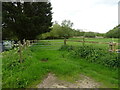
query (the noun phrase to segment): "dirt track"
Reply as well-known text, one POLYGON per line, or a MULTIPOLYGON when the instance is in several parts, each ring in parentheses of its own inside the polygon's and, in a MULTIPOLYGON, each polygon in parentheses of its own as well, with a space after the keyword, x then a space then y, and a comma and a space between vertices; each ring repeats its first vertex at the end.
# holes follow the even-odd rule
POLYGON ((81 75, 81 78, 83 79, 79 80, 78 80, 74 83, 72 83, 60 80, 53 74, 49 73, 47 77, 47 78, 44 79, 43 82, 37 85, 37 88, 99 88, 100 84, 98 83, 86 76, 81 75))

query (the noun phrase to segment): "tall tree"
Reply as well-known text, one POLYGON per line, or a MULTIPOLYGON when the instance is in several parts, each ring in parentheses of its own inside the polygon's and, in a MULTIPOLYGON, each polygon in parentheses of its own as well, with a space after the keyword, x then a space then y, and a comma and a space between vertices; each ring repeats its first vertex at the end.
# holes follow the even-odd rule
POLYGON ((72 30, 73 23, 69 20, 63 20, 61 24, 63 33, 63 37, 66 38, 70 38, 68 37, 72 36, 73 33, 72 30))
POLYGON ((10 33, 11 31, 11 36, 13 35, 17 37, 19 40, 28 39, 35 39, 37 35, 39 35, 43 33, 51 31, 50 30, 49 26, 50 28, 52 25, 52 21, 51 23, 52 18, 52 14, 51 9, 52 11, 51 3, 49 2, 23 2, 25 3, 17 2, 3 2, 2 7, 3 12, 2 14, 3 20, 2 24, 3 30, 5 30, 3 34, 3 38, 4 40, 7 36, 4 37, 4 34, 7 35, 8 31, 7 31, 8 29, 10 33))

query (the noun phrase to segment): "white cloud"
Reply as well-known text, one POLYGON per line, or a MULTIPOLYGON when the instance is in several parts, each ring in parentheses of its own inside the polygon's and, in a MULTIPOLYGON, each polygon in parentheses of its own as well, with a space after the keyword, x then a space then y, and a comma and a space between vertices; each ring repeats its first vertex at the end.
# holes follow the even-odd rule
POLYGON ((74 24, 73 28, 80 29, 87 29, 88 31, 92 31, 99 32, 103 33, 108 31, 114 27, 118 24, 118 1, 120 0, 73 0, 75 1, 71 0, 51 0, 52 5, 54 14, 53 15, 53 21, 57 20, 57 21, 61 23, 62 20, 67 19, 71 20, 74 24))

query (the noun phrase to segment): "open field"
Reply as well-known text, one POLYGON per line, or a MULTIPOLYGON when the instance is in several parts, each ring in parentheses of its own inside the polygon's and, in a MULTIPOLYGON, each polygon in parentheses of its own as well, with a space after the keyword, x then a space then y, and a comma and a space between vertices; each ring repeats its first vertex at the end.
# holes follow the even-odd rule
MULTIPOLYGON (((40 83, 41 83, 48 73, 52 73, 61 80, 62 80, 73 83, 76 81, 81 79, 79 76, 81 75, 86 76, 101 84, 96 88, 118 88, 118 70, 117 68, 109 67, 103 65, 92 62, 87 61, 86 58, 72 57, 71 52, 72 51, 60 50, 60 49, 64 42, 63 40, 40 40, 39 42, 23 50, 22 57, 24 58, 22 58, 24 62, 21 65, 19 62, 19 57, 17 52, 17 48, 16 50, 5 51, 7 52, 2 53, 3 57, 2 60, 3 84, 3 88, 18 88, 35 87, 40 83)), ((107 44, 98 44, 90 43, 86 43, 84 44, 89 46, 91 45, 95 47, 101 48, 107 51, 107 53, 109 48, 107 44)), ((67 45, 72 46, 78 47, 84 45, 80 42, 77 42, 67 41, 67 45)), ((104 42, 108 42, 112 39, 96 39, 96 42, 97 41, 104 42)), ((90 40, 95 40, 95 39, 87 39, 90 40)), ((117 41, 117 39, 114 40, 117 41)))
MULTIPOLYGON (((118 39, 116 38, 85 38, 85 41, 90 41, 103 42, 118 42, 118 39)), ((69 38, 69 40, 83 40, 83 38, 69 38)))

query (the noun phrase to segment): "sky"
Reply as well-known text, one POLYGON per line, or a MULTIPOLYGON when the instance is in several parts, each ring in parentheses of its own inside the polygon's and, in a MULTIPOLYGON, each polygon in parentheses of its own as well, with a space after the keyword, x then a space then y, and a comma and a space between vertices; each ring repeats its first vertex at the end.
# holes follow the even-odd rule
POLYGON ((118 3, 120 0, 50 0, 51 3, 53 8, 52 10, 53 14, 53 20, 51 21, 55 22, 53 21, 58 21, 58 22, 60 25, 62 21, 66 19, 67 20, 69 20, 74 23, 73 28, 76 29, 81 29, 85 31, 90 31, 102 33, 106 33, 108 31, 112 29, 116 26, 118 25, 118 3))

